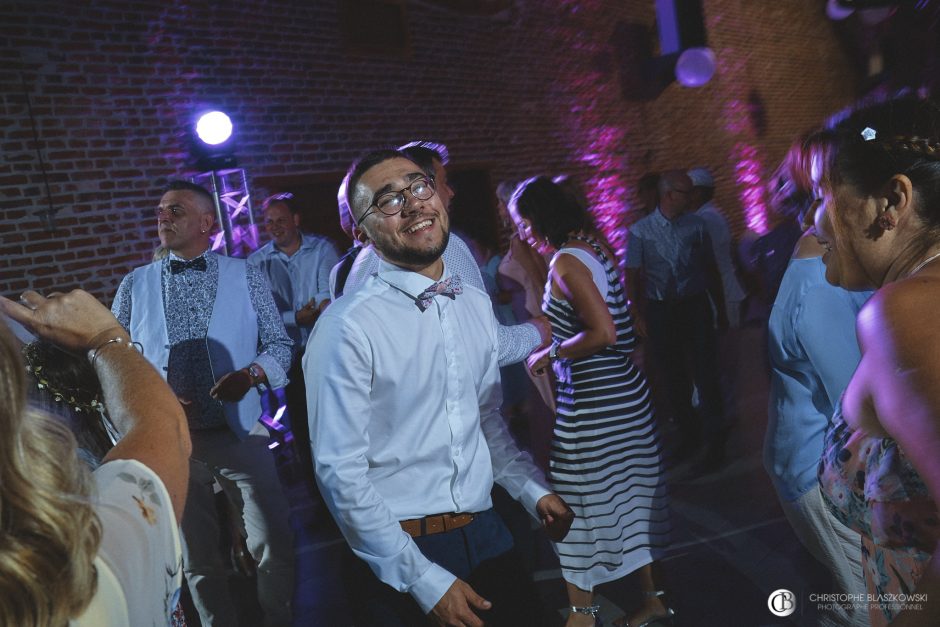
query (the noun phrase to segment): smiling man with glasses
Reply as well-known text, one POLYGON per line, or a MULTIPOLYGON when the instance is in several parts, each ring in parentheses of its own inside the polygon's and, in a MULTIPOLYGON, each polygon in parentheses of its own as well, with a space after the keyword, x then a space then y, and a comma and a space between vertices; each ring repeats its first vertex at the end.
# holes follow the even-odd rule
POLYGON ((555 539, 565 536, 574 516, 562 499, 549 491, 543 475, 514 443, 499 413, 501 395, 497 357, 497 324, 487 293, 462 281, 441 256, 449 240, 449 217, 427 173, 397 151, 385 150, 368 154, 350 168, 347 193, 351 214, 381 258, 377 271, 359 289, 336 300, 323 314, 312 335, 304 361, 313 456, 321 492, 356 557, 348 565, 347 584, 358 624, 411 627, 429 624, 482 626, 481 614, 489 625, 526 625, 540 611, 537 593, 513 550, 512 536, 492 508, 490 495, 495 479, 535 517, 555 539))
MULTIPOLYGON (((499 366, 503 367, 520 362, 536 349, 550 341, 550 326, 543 315, 520 324, 512 325, 498 325, 499 366)), ((455 194, 448 182, 446 167, 448 160, 448 150, 442 143, 424 141, 412 141, 399 148, 402 154, 418 166, 446 211, 451 200, 455 194)), ((479 266, 468 246, 459 236, 451 233, 441 256, 452 269, 459 272, 464 283, 486 290, 479 266)), ((373 247, 367 243, 368 238, 363 235, 361 239, 364 245, 363 250, 357 254, 354 262, 350 263, 342 288, 342 293, 352 293, 377 271, 379 260, 373 247)), ((358 220, 371 220, 365 212, 358 220)), ((371 214, 375 209, 371 206, 368 210, 371 214)))

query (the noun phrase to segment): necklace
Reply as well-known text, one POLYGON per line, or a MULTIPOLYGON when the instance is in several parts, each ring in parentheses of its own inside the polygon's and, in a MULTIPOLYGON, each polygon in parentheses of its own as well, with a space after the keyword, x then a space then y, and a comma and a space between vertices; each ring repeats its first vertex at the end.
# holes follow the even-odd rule
POLYGON ((928 257, 917 265, 907 276, 909 277, 915 274, 935 259, 940 258, 940 253, 938 253, 928 257))

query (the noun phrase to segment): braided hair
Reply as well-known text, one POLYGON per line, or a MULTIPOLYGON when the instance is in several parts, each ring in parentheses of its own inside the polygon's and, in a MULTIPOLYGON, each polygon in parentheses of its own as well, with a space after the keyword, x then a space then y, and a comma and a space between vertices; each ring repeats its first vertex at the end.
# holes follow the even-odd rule
POLYGON ((820 157, 825 183, 830 186, 846 184, 863 194, 874 194, 895 175, 903 174, 911 180, 918 201, 915 206, 918 215, 933 234, 940 234, 940 105, 931 99, 908 95, 904 95, 859 107, 837 115, 831 119, 824 129, 809 136, 803 146, 813 145, 813 152, 820 157))

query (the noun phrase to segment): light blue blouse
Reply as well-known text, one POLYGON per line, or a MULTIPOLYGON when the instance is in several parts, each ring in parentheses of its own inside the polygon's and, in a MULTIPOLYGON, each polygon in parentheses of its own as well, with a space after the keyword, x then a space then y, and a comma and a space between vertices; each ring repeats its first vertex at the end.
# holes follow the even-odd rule
POLYGON ((821 456, 825 431, 836 404, 859 363, 860 354, 855 331, 855 316, 873 292, 852 292, 830 285, 825 278, 825 266, 820 257, 790 260, 769 318, 768 340, 771 365, 771 383, 768 422, 764 445, 764 465, 782 499, 786 501, 796 500, 817 484, 817 467, 821 456))

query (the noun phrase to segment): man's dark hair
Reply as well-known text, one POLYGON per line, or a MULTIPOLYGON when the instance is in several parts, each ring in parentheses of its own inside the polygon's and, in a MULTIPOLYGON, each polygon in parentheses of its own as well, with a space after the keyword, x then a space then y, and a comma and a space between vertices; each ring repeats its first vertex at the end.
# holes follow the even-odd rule
POLYGON ((215 203, 214 198, 206 188, 200 185, 184 180, 171 180, 166 185, 163 192, 164 194, 171 191, 187 191, 194 192, 203 199, 207 201, 210 209, 214 211, 215 203))
POLYGON ((539 176, 528 179, 517 187, 510 202, 519 215, 531 221, 533 231, 547 239, 554 247, 559 248, 568 240, 570 234, 577 231, 594 232, 596 228, 593 218, 587 207, 583 205, 569 192, 546 176, 539 176))
POLYGON ((297 203, 293 194, 289 192, 280 192, 267 197, 262 204, 262 212, 266 211, 270 205, 275 203, 284 204, 289 210, 291 214, 296 214, 300 213, 299 203, 297 203))
POLYGON ((435 159, 445 166, 449 163, 449 152, 446 146, 442 143, 426 141, 413 141, 399 147, 398 150, 419 166, 428 174, 433 177, 435 169, 433 161, 435 159))
POLYGON ((358 183, 364 173, 373 167, 387 160, 398 158, 403 158, 413 162, 414 160, 396 149, 390 148, 381 148, 364 154, 352 163, 347 173, 348 182, 346 192, 346 198, 353 220, 358 224, 358 215, 360 208, 356 198, 358 183))

